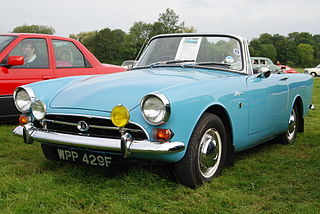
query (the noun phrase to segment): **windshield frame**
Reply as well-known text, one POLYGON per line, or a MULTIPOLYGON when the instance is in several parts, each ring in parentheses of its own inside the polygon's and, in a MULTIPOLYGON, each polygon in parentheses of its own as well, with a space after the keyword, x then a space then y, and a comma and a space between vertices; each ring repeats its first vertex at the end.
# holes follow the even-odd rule
POLYGON ((8 44, 5 44, 2 48, 0 44, 0 53, 10 45, 17 37, 18 36, 13 35, 9 35, 1 34, 0 37, 6 37, 10 38, 11 36, 11 40, 9 39, 7 43, 8 44))
POLYGON ((249 56, 247 52, 248 51, 245 47, 245 40, 241 37, 229 34, 224 34, 202 33, 177 33, 175 34, 163 34, 152 37, 147 44, 139 58, 139 59, 136 65, 133 69, 137 69, 155 67, 189 67, 205 69, 218 70, 220 70, 232 72, 243 74, 252 74, 252 72, 250 72, 250 66, 246 65, 248 56, 249 56), (157 39, 165 38, 169 38, 171 37, 221 37, 233 39, 237 41, 239 45, 239 49, 241 54, 241 59, 242 67, 240 70, 229 68, 228 68, 221 66, 211 66, 197 65, 196 63, 192 64, 193 63, 174 64, 160 63, 156 63, 148 65, 140 65, 139 67, 139 63, 146 53, 152 42, 157 39))

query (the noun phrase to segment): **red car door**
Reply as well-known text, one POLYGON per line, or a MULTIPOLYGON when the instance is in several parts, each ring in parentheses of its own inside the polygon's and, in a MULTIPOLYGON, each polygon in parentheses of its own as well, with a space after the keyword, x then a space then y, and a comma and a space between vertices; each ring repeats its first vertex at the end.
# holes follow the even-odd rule
POLYGON ((54 78, 54 74, 53 71, 51 63, 50 65, 48 46, 46 38, 40 38, 25 38, 18 42, 16 46, 12 48, 6 58, 9 56, 24 56, 24 65, 10 67, 8 70, 2 69, 1 80, 0 78, 1 91, 1 95, 12 95, 15 88, 19 86, 33 82, 54 78))
POLYGON ((19 37, 2 52, 1 63, 4 64, 8 61, 9 56, 24 56, 24 63, 23 65, 8 67, 10 68, 2 67, 0 69, 0 100, 1 106, 0 117, 0 121, 8 121, 12 120, 17 121, 19 113, 14 104, 13 99, 13 93, 15 88, 19 86, 47 79, 55 78, 53 72, 52 65, 49 60, 50 58, 47 40, 46 38, 42 38, 38 36, 30 37, 23 36, 19 37))

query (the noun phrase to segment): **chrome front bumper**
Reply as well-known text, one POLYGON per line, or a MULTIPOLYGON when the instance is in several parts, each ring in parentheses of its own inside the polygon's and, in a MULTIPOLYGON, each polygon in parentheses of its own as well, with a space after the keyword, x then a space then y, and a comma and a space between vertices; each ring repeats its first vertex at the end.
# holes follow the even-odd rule
POLYGON ((134 153, 139 153, 162 154, 175 153, 185 150, 185 145, 181 142, 154 142, 146 140, 137 141, 132 139, 131 135, 128 133, 124 133, 120 139, 113 139, 93 137, 77 135, 65 134, 40 130, 33 126, 34 125, 30 123, 23 126, 19 126, 14 129, 13 133, 20 136, 24 138, 24 142, 30 145, 34 141, 46 142, 58 144, 78 147, 82 147, 94 149, 100 149, 110 151, 116 151, 121 152, 123 157, 128 157, 134 153))

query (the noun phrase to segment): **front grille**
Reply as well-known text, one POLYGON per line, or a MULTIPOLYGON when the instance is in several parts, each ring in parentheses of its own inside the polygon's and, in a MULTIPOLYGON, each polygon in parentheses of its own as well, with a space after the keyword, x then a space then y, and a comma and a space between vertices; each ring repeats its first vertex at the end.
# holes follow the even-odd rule
MULTIPOLYGON (((110 119, 105 119, 93 117, 89 117, 68 115, 46 115, 45 119, 40 123, 39 121, 35 121, 34 125, 38 128, 56 132, 61 133, 86 136, 107 138, 120 139, 121 135, 119 131, 119 128, 114 125, 110 119), (80 121, 84 121, 88 125, 88 129, 80 131, 78 127, 80 121)), ((135 140, 144 140, 148 139, 147 135, 142 128, 135 124, 130 123, 125 126, 124 131, 130 133, 135 140)))

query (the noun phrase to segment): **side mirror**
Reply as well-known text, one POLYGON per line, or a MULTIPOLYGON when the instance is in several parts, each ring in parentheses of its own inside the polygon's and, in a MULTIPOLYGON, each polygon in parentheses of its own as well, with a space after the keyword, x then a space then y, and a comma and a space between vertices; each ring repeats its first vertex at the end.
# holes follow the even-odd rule
POLYGON ((1 67, 5 67, 8 68, 12 66, 16 66, 23 65, 24 63, 24 57, 22 56, 9 56, 6 64, 6 62, 2 62, 5 64, 0 64, 1 67))
POLYGON ((123 61, 123 64, 121 66, 128 70, 132 69, 138 61, 132 60, 126 60, 128 61, 123 61))
POLYGON ((9 56, 8 59, 8 65, 10 66, 14 66, 23 65, 24 63, 24 57, 22 56, 9 56))
POLYGON ((258 71, 258 73, 257 77, 260 78, 268 78, 271 74, 271 72, 269 68, 265 67, 261 67, 258 71))

